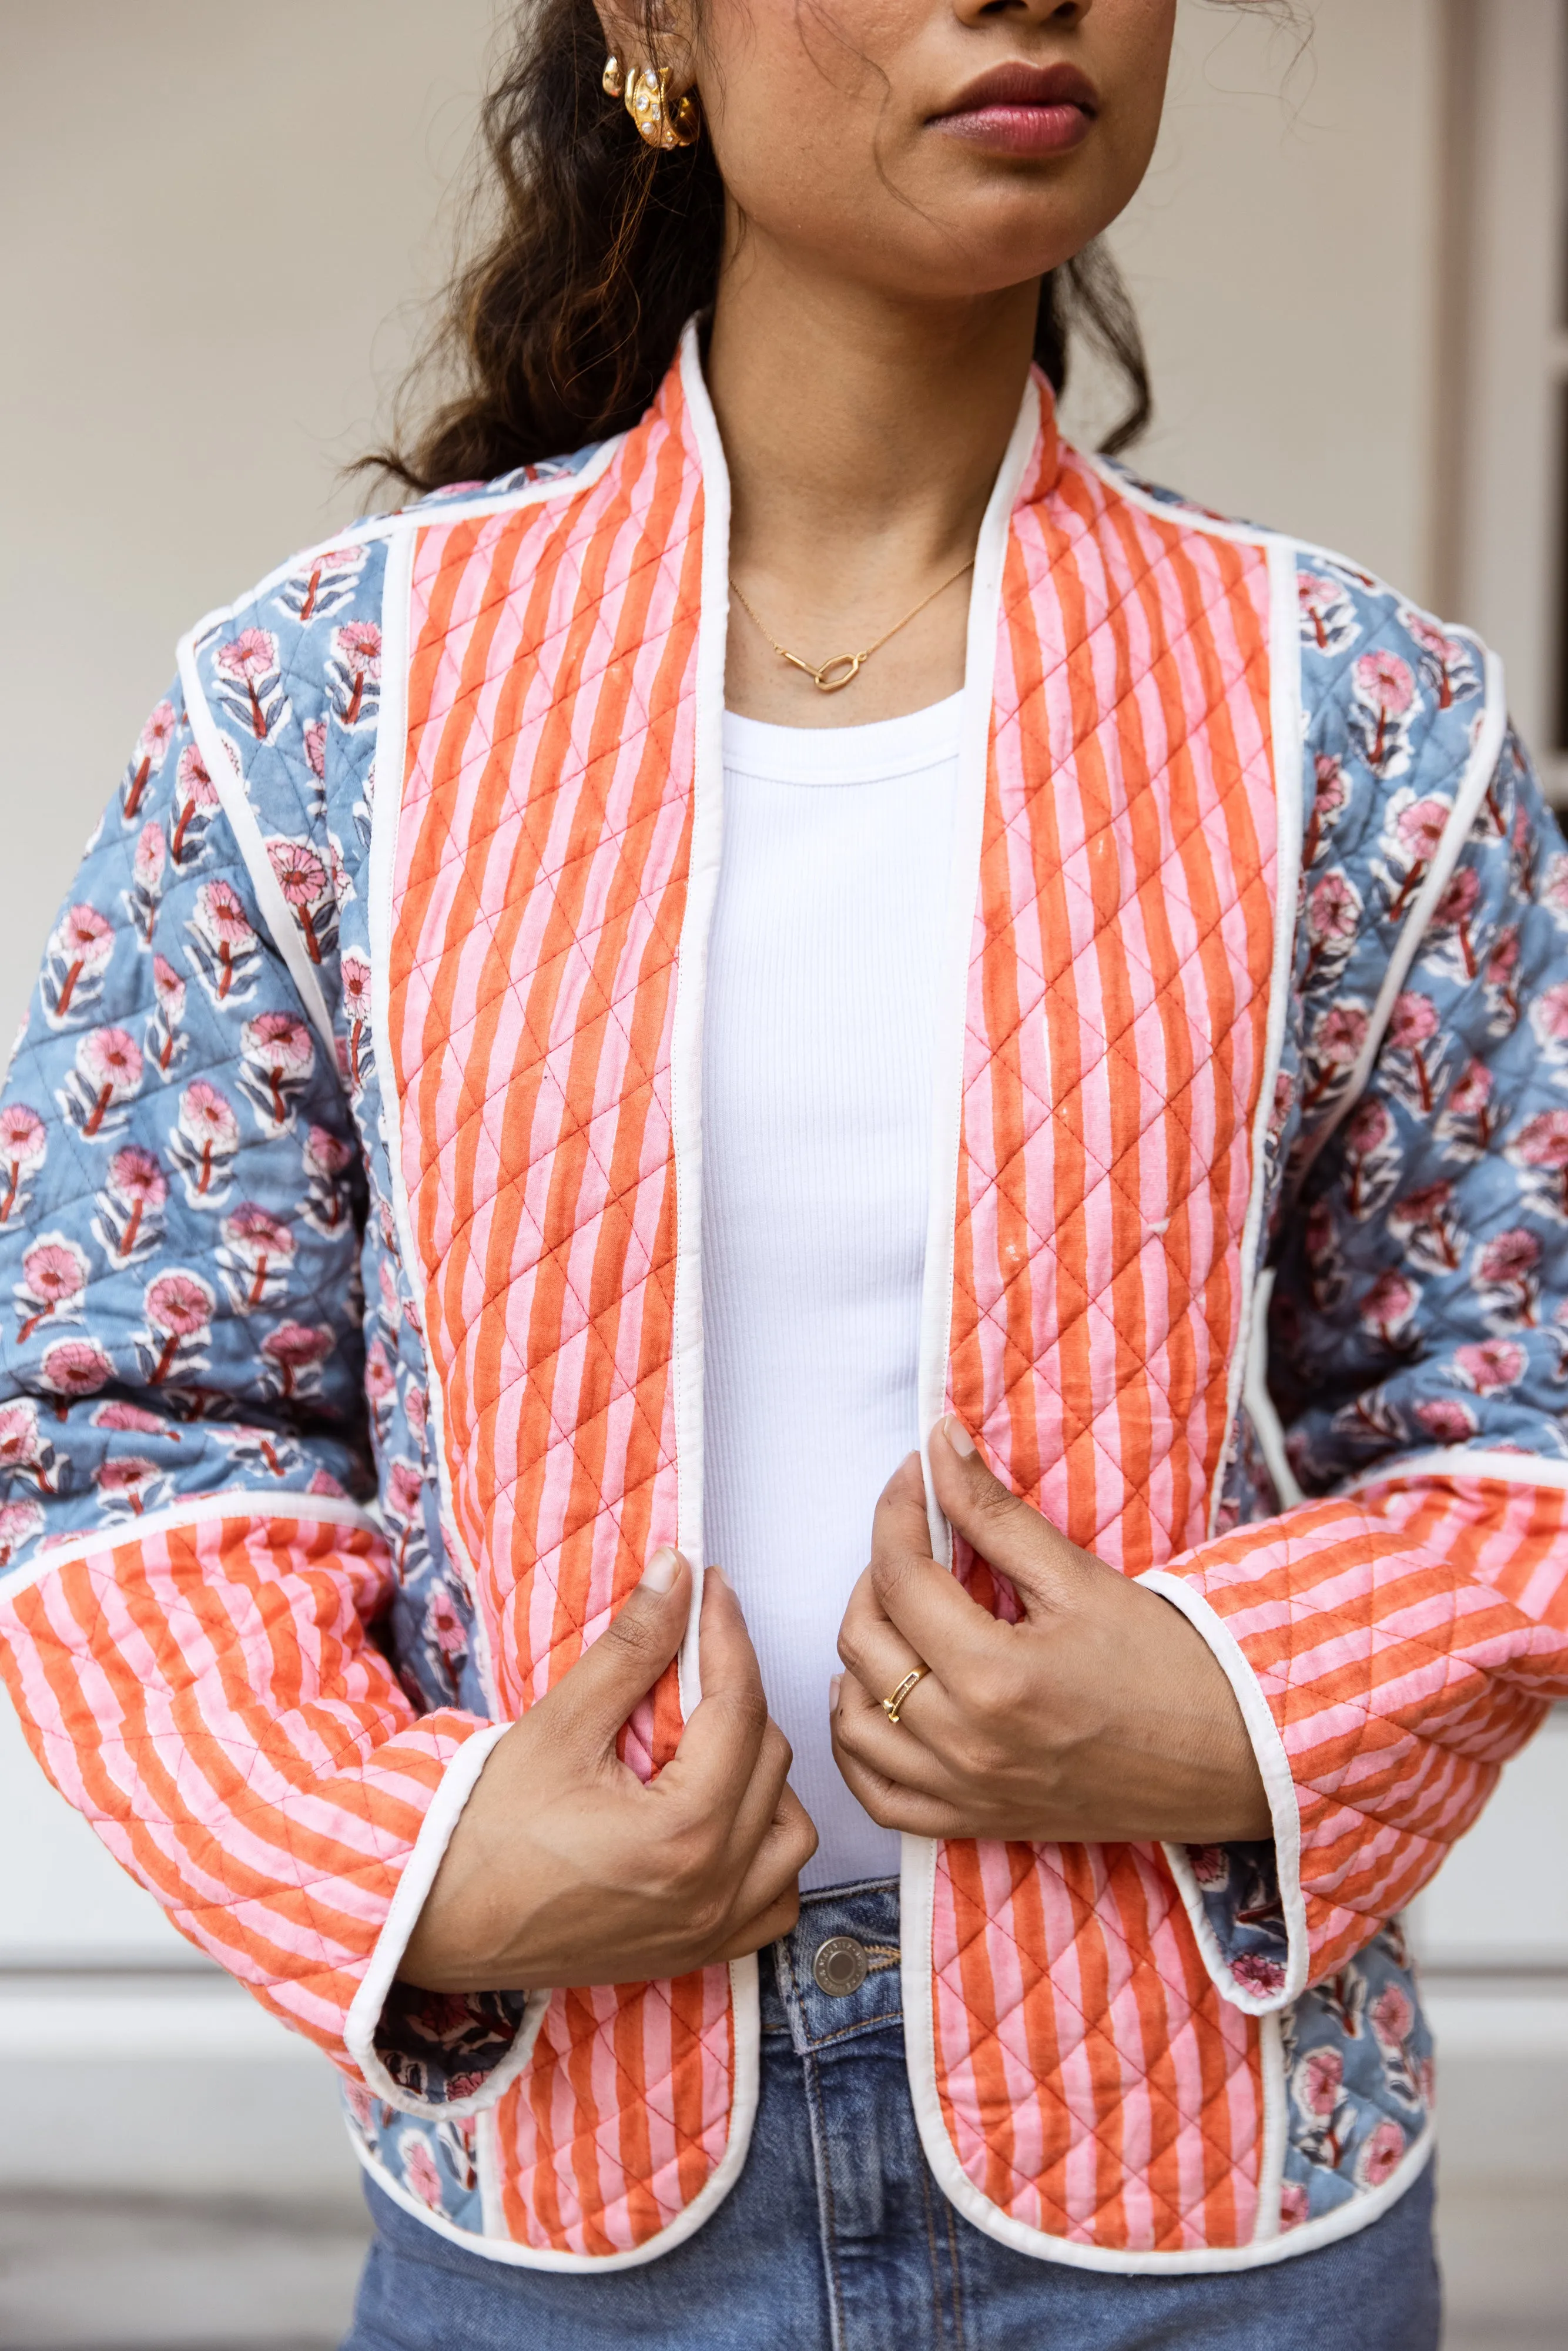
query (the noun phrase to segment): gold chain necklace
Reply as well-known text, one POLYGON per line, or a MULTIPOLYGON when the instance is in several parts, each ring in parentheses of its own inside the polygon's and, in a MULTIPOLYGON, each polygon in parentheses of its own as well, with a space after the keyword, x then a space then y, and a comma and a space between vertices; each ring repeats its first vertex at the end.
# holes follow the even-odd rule
POLYGON ((742 607, 780 660, 806 674, 821 693, 834 693, 852 684, 868 660, 967 572, 972 569, 976 559, 972 555, 956 572, 929 593, 864 651, 838 654, 818 665, 791 652, 773 638, 731 574, 729 585, 742 607))

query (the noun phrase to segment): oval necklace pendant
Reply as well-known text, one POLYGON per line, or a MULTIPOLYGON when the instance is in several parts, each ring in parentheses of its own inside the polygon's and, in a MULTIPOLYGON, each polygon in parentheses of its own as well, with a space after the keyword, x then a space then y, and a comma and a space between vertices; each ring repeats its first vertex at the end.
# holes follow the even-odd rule
POLYGON ((867 657, 865 652, 835 656, 810 673, 817 689, 824 693, 832 693, 841 690, 856 678, 867 657))

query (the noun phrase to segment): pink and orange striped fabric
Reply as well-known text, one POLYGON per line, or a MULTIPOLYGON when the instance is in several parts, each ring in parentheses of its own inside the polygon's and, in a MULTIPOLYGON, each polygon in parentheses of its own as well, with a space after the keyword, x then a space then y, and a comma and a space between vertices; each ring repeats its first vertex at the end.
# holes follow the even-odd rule
MULTIPOLYGON (((983 1438, 998 1473, 1085 1548, 1135 1573, 1201 1539, 1227 1437, 1274 946, 1275 801, 1270 727, 1269 584, 1263 554, 1135 509, 1069 455, 1051 494, 1019 507, 1009 552, 980 887, 971 967, 948 1402, 983 1438)), ((933 1952, 937 2084, 948 2133, 973 2183, 1007 2215, 1056 2237, 1159 2252, 1246 2241, 1254 2221, 1260 2100, 1255 2030, 1208 1983, 1163 1857, 1140 1849, 944 1847, 937 1865, 933 1952)))
POLYGON ((385 1541, 371 1530, 321 1519, 253 1516, 245 1500, 230 1515, 99 1542, 6 1601, 0 1615, 0 1664, 37 1757, 59 1789, 192 1940, 256 1992, 264 2004, 352 2072, 344 2046, 348 2016, 432 1799, 458 1749, 483 1725, 454 1710, 420 1716, 362 1626, 376 1615, 393 1579, 385 1541))

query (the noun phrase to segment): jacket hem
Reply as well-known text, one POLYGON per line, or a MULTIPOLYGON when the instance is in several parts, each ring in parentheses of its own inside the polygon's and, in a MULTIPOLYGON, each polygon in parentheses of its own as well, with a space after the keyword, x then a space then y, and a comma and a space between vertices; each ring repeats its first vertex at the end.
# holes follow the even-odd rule
MULTIPOLYGON (((606 2254, 587 2254, 523 2244, 511 2238, 466 2230, 423 2202, 388 2171, 350 2122, 350 2145, 365 2173, 393 2202, 443 2239, 476 2256, 509 2267, 581 2275, 599 2275, 648 2265, 695 2234, 726 2199, 740 2176, 749 2147, 758 2105, 760 2038, 758 1961, 754 1954, 729 1964, 735 2061, 734 2090, 725 2153, 699 2193, 660 2231, 643 2243, 606 2254)), ((494 2109, 481 2117, 481 2134, 494 2126, 494 2109)), ((484 2198, 487 2216, 499 2199, 492 2192, 484 2198)))
POLYGON ((0 1578, 0 1602, 10 1602, 61 1569, 99 1552, 110 1552, 162 1534, 219 1520, 254 1520, 338 1524, 382 1537, 385 1531, 378 1517, 345 1497, 321 1496, 271 1488, 264 1491, 241 1489, 190 1498, 155 1512, 81 1531, 50 1544, 0 1578), (293 1500, 298 1508, 283 1507, 293 1500))

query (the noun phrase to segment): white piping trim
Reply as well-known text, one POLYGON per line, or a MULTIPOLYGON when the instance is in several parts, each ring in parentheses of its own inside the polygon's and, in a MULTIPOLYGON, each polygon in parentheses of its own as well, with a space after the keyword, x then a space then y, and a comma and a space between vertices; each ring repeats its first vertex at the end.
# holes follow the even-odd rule
POLYGON ((1229 1375, 1225 1429, 1209 1504, 1207 1532, 1214 1537, 1234 1440, 1238 1415, 1259 1346, 1259 1319, 1255 1305, 1269 1178, 1268 1134, 1285 1042, 1297 923, 1303 817, 1300 633, 1294 557, 1283 542, 1270 540, 1266 547, 1270 590, 1270 743, 1276 819, 1274 931, 1264 1063, 1251 1135, 1251 1186, 1240 1247, 1239 1329, 1229 1375))
POLYGON ((493 1724, 465 1739, 445 1768, 399 1882, 345 2023, 344 2044, 375 2095, 405 2113, 439 2120, 457 2119, 492 2107, 528 2063, 551 1995, 548 1991, 529 1996, 515 2042, 478 2090, 465 2098, 434 2102, 410 2094, 397 2084, 376 2053, 375 2038, 386 1999, 451 1839, 484 1766, 507 1730, 505 1724, 493 1724))
POLYGON ((1498 763, 1507 732, 1508 717, 1502 664, 1495 654, 1484 651, 1485 707, 1469 759, 1436 852, 1395 945, 1370 1017, 1367 1034, 1345 1087, 1297 1171, 1297 1186, 1365 1089, 1396 1003, 1441 895, 1454 871, 1498 763))
POLYGON ((332 1071, 337 1069, 337 1040, 317 972, 307 949, 302 930, 290 911, 267 852, 263 835, 247 791, 238 751, 214 719, 199 676, 193 632, 180 640, 177 655, 179 673, 193 736, 233 831, 256 897, 258 910, 296 986, 304 1009, 326 1045, 332 1071))
POLYGON ((1269 1266, 1260 1271, 1254 1290, 1246 1376, 1242 1397, 1282 1509, 1296 1508, 1307 1499, 1291 1468, 1287 1452, 1283 1426, 1267 1383, 1268 1355, 1268 1324, 1277 1270, 1269 1266))
MULTIPOLYGON (((733 2188, 744 2163, 749 2140, 749 2118, 744 2132, 739 2127, 740 2116, 755 2114, 758 2094, 759 2010, 757 1959, 754 1955, 730 1964, 731 1990, 735 2023, 736 2081, 730 2135, 723 2158, 696 2197, 667 2226, 640 2246, 600 2257, 526 2246, 507 2238, 482 2235, 464 2229, 425 2206, 382 2166, 350 2126, 349 2137, 361 2166, 385 2195, 437 2235, 472 2253, 509 2267, 593 2276, 645 2266, 697 2232, 733 2188)), ((493 2116, 481 2116, 479 2140, 482 2209, 489 2218, 490 2191, 486 2185, 486 2147, 494 2133, 493 2116)))
POLYGON ((50 1546, 20 1565, 9 1578, 0 1578, 0 1604, 7 1603, 37 1585, 57 1570, 100 1552, 112 1552, 169 1531, 225 1519, 256 1519, 348 1525, 384 1537, 384 1531, 378 1518, 347 1499, 301 1493, 291 1498, 274 1488, 266 1490, 239 1489, 192 1499, 152 1513, 90 1530, 50 1546), (298 1499, 298 1509, 279 1507, 287 1499, 298 1499))
MULTIPOLYGON (((382 595, 383 693, 377 727, 367 893, 367 917, 371 972, 371 1014, 382 1141, 387 1157, 394 1227, 406 1277, 411 1285, 420 1282, 421 1270, 403 1174, 401 1122, 390 1019, 390 977, 394 933, 396 867, 407 750, 407 679, 410 658, 413 575, 418 533, 412 526, 392 538, 389 547, 382 595)), ((422 1301, 420 1335, 424 1354, 432 1452, 435 1460, 444 1533, 466 1589, 474 1617, 475 1665, 492 1716, 501 1715, 487 1622, 476 1568, 462 1540, 454 1503, 444 1428, 444 1394, 424 1323, 422 1301)))
POLYGON ((701 1237, 703 1186, 703 1049, 708 950, 720 869, 723 830, 723 726, 727 646, 730 484, 722 441, 703 374, 695 319, 683 331, 679 357, 682 386, 697 446, 703 494, 700 607, 696 659, 695 771, 687 889, 677 952, 671 1056, 671 1127, 676 1186, 676 1249, 672 1367, 676 1452, 679 1541, 693 1572, 692 1601, 677 1669, 683 1719, 689 1719, 701 1698, 699 1625, 704 1573, 705 1347, 701 1237))
POLYGON ((1229 2005, 1260 2018, 1290 2006, 1306 1988, 1310 1959, 1309 1931, 1301 1882, 1301 1832, 1298 1802, 1290 1762, 1272 1712, 1252 1670, 1233 1635, 1206 1600, 1181 1577, 1164 1570, 1149 1570, 1135 1579, 1141 1587, 1155 1592, 1177 1607, 1205 1640, 1226 1675, 1240 1708, 1270 1805, 1281 1896, 1288 1934, 1287 1976, 1279 1992, 1266 1996, 1244 1991, 1233 1979, 1207 1917, 1187 1850, 1183 1844, 1166 1844, 1163 1848, 1183 1898, 1190 1924, 1212 1980, 1229 2005))
POLYGON ((1288 2140, 1288 2101, 1282 2028, 1279 2016, 1271 2014, 1260 2019, 1260 2064, 1262 2096, 1261 2137, 1257 2215, 1252 2242, 1266 2243, 1277 2240, 1281 2233, 1283 2179, 1288 2140))
POLYGON ((1560 1490, 1568 1489, 1568 1461, 1528 1454, 1457 1447, 1425 1452, 1364 1470, 1335 1489, 1330 1499, 1364 1491, 1369 1488, 1422 1479, 1449 1477, 1474 1478, 1560 1490))

